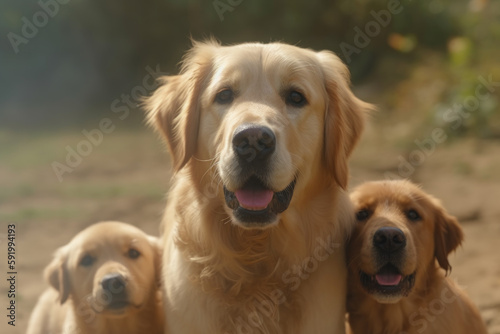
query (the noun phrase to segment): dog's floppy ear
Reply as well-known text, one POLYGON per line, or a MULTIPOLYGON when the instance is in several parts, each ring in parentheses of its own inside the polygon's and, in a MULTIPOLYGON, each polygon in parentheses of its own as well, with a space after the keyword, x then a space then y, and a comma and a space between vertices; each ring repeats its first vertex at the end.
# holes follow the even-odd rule
POLYGON ((67 256, 67 250, 63 247, 57 250, 51 263, 45 268, 44 272, 44 276, 47 282, 54 288, 59 292, 59 298, 61 305, 68 299, 71 287, 70 286, 70 282, 69 275, 66 262, 67 256))
POLYGON ((350 75, 348 69, 336 55, 328 51, 321 51, 317 55, 322 66, 324 75, 326 92, 328 96, 328 100, 325 120, 324 143, 324 155, 326 167, 331 173, 337 184, 344 189, 347 189, 348 179, 348 159, 359 138, 364 126, 365 113, 375 108, 370 104, 366 103, 355 97, 350 88, 350 75))
POLYGON ((436 204, 435 233, 435 256, 440 266, 448 272, 451 271, 451 266, 448 260, 448 255, 460 245, 464 238, 462 229, 457 219, 446 212, 439 203, 436 204))
POLYGON ((148 240, 150 244, 153 248, 154 249, 154 253, 155 279, 158 286, 161 286, 162 278, 162 253, 163 255, 161 243, 157 237, 152 236, 148 235, 148 240))
POLYGON ((199 124, 199 97, 210 69, 211 55, 211 48, 215 47, 214 43, 196 43, 184 59, 181 73, 176 76, 166 76, 159 78, 160 86, 151 97, 147 98, 144 105, 147 113, 147 122, 155 127, 165 136, 173 162, 174 172, 179 171, 190 159, 195 154, 199 124))

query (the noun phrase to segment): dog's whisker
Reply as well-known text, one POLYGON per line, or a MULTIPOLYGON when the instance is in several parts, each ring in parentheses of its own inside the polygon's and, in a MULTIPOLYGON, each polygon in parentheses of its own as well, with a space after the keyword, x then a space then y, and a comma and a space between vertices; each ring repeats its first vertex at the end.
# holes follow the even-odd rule
POLYGON ((207 174, 212 173, 212 178, 210 182, 210 186, 213 186, 213 182, 215 178, 220 178, 216 170, 217 168, 217 162, 218 164, 220 154, 216 154, 216 156, 212 159, 210 159, 212 162, 208 169, 206 170, 201 179, 203 182, 203 180, 207 174))
POLYGON ((212 161, 216 159, 216 157, 208 159, 200 159, 194 156, 193 155, 192 159, 200 162, 208 162, 212 161))

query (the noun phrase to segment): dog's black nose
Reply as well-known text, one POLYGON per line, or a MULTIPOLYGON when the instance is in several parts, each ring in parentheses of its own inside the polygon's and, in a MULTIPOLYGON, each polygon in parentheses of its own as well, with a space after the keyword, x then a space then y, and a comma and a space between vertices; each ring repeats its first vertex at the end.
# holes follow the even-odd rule
POLYGON ((262 161, 266 159, 274 152, 276 145, 276 138, 272 130, 264 126, 260 126, 251 124, 245 124, 237 128, 234 133, 232 142, 234 150, 238 157, 249 163, 255 160, 258 161, 262 161))
POLYGON ((406 246, 406 238, 403 232, 399 228, 391 227, 382 227, 376 231, 373 240, 373 244, 379 249, 385 252, 389 253, 397 251, 406 246))
POLYGON ((101 284, 102 288, 107 291, 114 295, 125 294, 125 290, 126 284, 125 278, 121 275, 116 273, 112 273, 112 274, 105 275, 102 279, 101 284))

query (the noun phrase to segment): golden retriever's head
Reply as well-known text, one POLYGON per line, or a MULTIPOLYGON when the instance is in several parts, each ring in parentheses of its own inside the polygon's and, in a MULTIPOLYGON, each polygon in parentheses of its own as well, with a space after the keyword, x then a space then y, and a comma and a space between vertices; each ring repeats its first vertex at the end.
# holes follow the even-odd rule
POLYGON ((45 276, 48 281, 60 294, 60 302, 64 303, 67 299, 71 298, 79 315, 102 314, 106 316, 124 316, 140 310, 147 303, 159 286, 161 271, 159 267, 160 261, 160 249, 157 239, 128 224, 116 222, 103 222, 91 226, 78 234, 66 245, 58 249, 54 258, 45 270, 45 276))
POLYGON ((462 242, 463 234, 460 226, 456 219, 448 214, 437 200, 422 191, 419 187, 408 181, 380 181, 364 183, 350 195, 356 210, 357 224, 348 247, 347 256, 352 283, 382 303, 394 303, 411 293, 415 284, 421 286, 435 266, 436 259, 441 267, 448 272, 451 268, 447 258, 449 253, 456 249, 462 242))
POLYGON ((147 101, 148 118, 165 136, 172 156, 175 172, 186 167, 202 193, 225 203, 224 207, 234 223, 240 226, 263 228, 277 223, 281 212, 286 210, 295 197, 310 195, 312 189, 331 186, 332 179, 339 186, 345 188, 348 181, 347 160, 363 128, 363 114, 370 106, 356 98, 349 89, 349 71, 332 52, 317 52, 280 43, 264 44, 245 44, 223 47, 214 42, 195 44, 184 60, 181 74, 163 78, 163 84, 147 101))

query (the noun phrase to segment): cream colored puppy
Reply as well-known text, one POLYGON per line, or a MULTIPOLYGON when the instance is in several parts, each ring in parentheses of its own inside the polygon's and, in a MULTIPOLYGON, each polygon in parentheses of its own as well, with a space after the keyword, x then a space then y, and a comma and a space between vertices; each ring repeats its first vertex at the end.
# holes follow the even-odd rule
POLYGON ((103 222, 91 226, 79 233, 66 245, 58 249, 53 260, 45 269, 45 277, 51 286, 40 298, 31 316, 27 334, 118 334, 163 333, 163 312, 161 307, 160 284, 160 248, 156 238, 146 234, 134 226, 118 222, 103 222))

